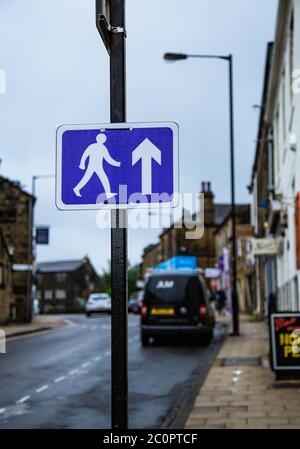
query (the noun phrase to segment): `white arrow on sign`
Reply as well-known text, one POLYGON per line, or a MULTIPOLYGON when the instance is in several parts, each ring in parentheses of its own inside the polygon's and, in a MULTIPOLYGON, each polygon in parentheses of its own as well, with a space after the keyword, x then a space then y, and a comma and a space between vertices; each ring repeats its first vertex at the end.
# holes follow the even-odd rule
POLYGON ((161 166, 161 152, 150 140, 146 138, 132 153, 132 166, 136 164, 141 159, 142 171, 142 194, 152 194, 152 160, 156 161, 161 166))

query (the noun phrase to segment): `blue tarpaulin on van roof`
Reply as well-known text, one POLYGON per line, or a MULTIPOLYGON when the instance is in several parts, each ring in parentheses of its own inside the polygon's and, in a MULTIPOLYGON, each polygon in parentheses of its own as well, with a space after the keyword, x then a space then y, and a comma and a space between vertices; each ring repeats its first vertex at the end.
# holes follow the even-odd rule
POLYGON ((152 267, 156 270, 162 271, 166 270, 196 270, 197 266, 197 258, 194 256, 175 256, 171 258, 154 267, 152 267))

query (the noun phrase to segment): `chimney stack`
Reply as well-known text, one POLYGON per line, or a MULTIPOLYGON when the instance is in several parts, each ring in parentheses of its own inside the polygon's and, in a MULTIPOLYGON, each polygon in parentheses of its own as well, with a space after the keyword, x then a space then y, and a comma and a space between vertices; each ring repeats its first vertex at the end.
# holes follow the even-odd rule
POLYGON ((201 182, 202 188, 201 192, 204 196, 204 221, 205 225, 213 225, 214 223, 215 218, 214 203, 214 195, 211 189, 211 182, 201 182))

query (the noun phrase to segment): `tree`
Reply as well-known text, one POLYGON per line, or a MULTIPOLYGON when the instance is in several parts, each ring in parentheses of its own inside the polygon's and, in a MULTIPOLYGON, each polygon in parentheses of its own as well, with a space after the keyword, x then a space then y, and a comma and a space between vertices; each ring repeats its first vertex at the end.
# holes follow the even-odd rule
MULTIPOLYGON (((128 292, 129 296, 131 294, 137 290, 136 281, 137 283, 138 273, 138 265, 130 265, 129 263, 128 268, 128 292)), ((111 264, 109 261, 107 269, 102 271, 101 278, 104 291, 110 295, 111 295, 111 264)))

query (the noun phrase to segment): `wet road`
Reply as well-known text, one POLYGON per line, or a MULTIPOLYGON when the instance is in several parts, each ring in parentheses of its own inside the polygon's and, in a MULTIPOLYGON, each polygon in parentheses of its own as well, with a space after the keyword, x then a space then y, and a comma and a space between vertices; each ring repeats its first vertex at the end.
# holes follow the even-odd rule
MULTIPOLYGON (((110 428, 110 316, 93 317, 89 319, 82 315, 66 317, 76 324, 72 327, 20 338, 7 343, 7 354, 0 356, 0 428, 110 428)), ((139 316, 129 315, 129 411, 131 428, 157 428, 162 425, 179 396, 190 382, 195 370, 203 376, 212 361, 225 331, 223 327, 216 327, 214 341, 209 348, 193 345, 163 344, 142 348, 139 338, 139 316)))

